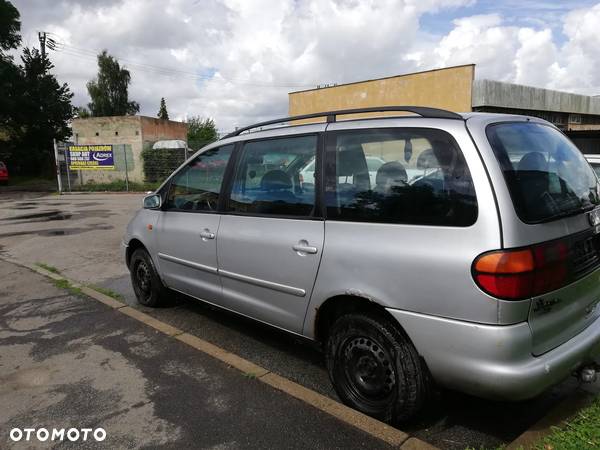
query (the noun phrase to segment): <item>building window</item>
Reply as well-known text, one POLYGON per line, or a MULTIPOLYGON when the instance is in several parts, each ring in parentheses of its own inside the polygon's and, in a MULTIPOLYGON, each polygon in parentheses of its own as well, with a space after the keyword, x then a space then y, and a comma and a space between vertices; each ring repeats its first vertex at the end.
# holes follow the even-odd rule
POLYGON ((135 133, 136 136, 139 135, 139 130, 136 130, 135 133))
POLYGON ((119 135, 118 131, 115 131, 115 136, 118 136, 119 135))
POLYGON ((99 132, 97 132, 96 131, 95 136, 99 136, 99 132))

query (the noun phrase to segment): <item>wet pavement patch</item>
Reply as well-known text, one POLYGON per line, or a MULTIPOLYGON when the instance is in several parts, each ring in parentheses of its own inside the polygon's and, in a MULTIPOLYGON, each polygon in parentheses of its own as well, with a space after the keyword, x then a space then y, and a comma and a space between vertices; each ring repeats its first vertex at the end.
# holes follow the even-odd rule
POLYGON ((41 232, 38 234, 43 235, 64 235, 66 234, 65 230, 51 230, 47 232, 41 232))
POLYGON ((41 219, 41 221, 61 220, 65 220, 72 217, 72 213, 65 213, 61 211, 57 210, 48 211, 36 213, 13 216, 1 219, 7 221, 18 221, 31 222, 40 221, 34 219, 41 219))
POLYGON ((100 230, 110 230, 115 228, 110 225, 99 225, 92 227, 66 228, 51 229, 39 230, 19 231, 3 233, 0 233, 0 238, 22 236, 30 235, 45 236, 56 236, 73 235, 100 230))
POLYGON ((37 209, 37 206, 25 205, 16 205, 14 206, 9 208, 9 209, 16 210, 26 210, 37 209))

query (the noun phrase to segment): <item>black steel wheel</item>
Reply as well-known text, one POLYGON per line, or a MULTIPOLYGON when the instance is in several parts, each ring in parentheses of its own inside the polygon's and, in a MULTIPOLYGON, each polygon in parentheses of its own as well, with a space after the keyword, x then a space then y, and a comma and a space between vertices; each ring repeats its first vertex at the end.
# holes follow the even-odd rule
POLYGON ((329 335, 326 348, 327 366, 330 378, 339 397, 346 404, 364 413, 389 423, 397 423, 411 418, 420 410, 426 395, 426 375, 416 351, 402 330, 383 315, 355 313, 341 316, 334 324, 329 335))
POLYGON ((139 248, 132 254, 129 266, 132 284, 138 302, 142 305, 152 307, 157 306, 165 300, 168 291, 162 283, 147 251, 143 248, 139 248))

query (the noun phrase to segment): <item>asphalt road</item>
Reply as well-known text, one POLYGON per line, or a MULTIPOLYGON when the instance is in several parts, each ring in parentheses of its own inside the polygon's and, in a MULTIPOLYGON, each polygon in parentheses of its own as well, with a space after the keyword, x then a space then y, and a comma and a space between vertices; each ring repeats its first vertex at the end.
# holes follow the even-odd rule
MULTIPOLYGON (((119 244, 126 224, 141 202, 141 194, 83 194, 66 196, 41 196, 0 197, 0 250, 18 259, 33 263, 42 262, 56 267, 69 278, 111 289, 121 294, 126 302, 166 322, 250 360, 271 371, 291 379, 325 395, 336 398, 327 376, 320 351, 311 344, 275 329, 206 305, 180 295, 174 295, 171 305, 156 309, 144 308, 136 305, 126 269, 121 259, 119 244)), ((536 422, 551 408, 578 388, 575 380, 571 379, 531 401, 515 403, 494 403, 447 391, 439 393, 430 403, 428 410, 419 420, 403 425, 401 429, 442 448, 463 449, 468 446, 494 448, 511 441, 536 422)), ((600 382, 595 387, 600 391, 600 382)))
POLYGON ((107 437, 100 442, 91 439, 92 431, 87 442, 62 442, 65 448, 155 448, 174 449, 191 448, 224 449, 260 448, 269 449, 390 449, 387 444, 238 371, 109 307, 86 297, 74 296, 56 287, 47 279, 27 269, 0 261, 0 276, 4 287, 0 294, 0 440, 0 448, 49 448, 49 443, 23 439, 16 443, 9 439, 12 428, 104 429, 107 437))

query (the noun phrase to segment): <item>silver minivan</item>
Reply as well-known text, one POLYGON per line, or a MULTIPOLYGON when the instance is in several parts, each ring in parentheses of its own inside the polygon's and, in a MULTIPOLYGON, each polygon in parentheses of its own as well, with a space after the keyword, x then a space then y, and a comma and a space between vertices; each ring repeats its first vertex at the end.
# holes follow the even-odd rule
POLYGON ((458 114, 437 109, 417 107, 384 107, 313 114, 260 123, 240 130, 200 150, 170 176, 158 190, 144 199, 143 206, 128 226, 124 241, 125 257, 136 295, 141 305, 156 306, 175 291, 322 343, 331 380, 342 402, 381 420, 396 423, 414 416, 424 404, 433 384, 492 399, 517 400, 534 397, 573 373, 590 382, 597 374, 600 342, 600 190, 596 176, 578 149, 552 124, 534 117, 476 113, 458 114), (357 113, 372 113, 368 119, 336 120, 357 113), (295 120, 325 117, 327 122, 298 124, 295 120), (373 175, 366 162, 381 161, 373 175), (371 117, 381 111, 387 116, 371 117))

